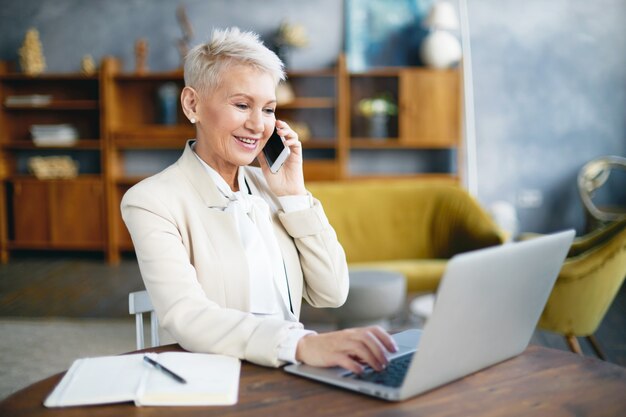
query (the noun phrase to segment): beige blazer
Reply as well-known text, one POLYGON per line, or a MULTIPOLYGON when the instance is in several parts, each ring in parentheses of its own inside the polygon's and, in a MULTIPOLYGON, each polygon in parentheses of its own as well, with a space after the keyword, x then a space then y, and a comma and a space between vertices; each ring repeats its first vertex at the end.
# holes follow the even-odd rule
MULTIPOLYGON (((288 329, 303 326, 299 323, 255 317, 249 311, 249 276, 243 248, 232 216, 222 211, 228 204, 194 154, 189 140, 180 159, 165 170, 138 183, 124 195, 121 205, 122 215, 133 241, 142 277, 162 326, 181 346, 190 351, 227 354, 262 365, 279 366, 278 348, 288 329)), ((293 314, 299 318, 302 297, 316 307, 335 307, 344 303, 348 292, 348 271, 344 252, 319 202, 313 198, 313 208, 289 213, 282 212, 277 199, 270 191, 259 168, 243 167, 247 181, 251 181, 272 209, 274 229, 284 259, 293 314)))

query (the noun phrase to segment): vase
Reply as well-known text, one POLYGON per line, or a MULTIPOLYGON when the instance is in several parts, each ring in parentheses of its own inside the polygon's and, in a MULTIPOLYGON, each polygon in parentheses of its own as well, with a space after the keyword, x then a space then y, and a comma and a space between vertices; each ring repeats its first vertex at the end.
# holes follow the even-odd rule
POLYGON ((373 138, 384 139, 388 137, 388 116, 385 114, 374 114, 368 118, 368 131, 369 137, 373 138))
POLYGON ((421 58, 424 63, 430 67, 438 69, 442 69, 452 67, 460 61, 462 54, 460 43, 452 34, 442 30, 435 30, 426 37, 421 45, 420 52, 421 58))
POLYGON ((164 125, 176 125, 177 121, 179 97, 179 90, 177 85, 172 82, 168 82, 159 87, 158 92, 159 122, 164 125))

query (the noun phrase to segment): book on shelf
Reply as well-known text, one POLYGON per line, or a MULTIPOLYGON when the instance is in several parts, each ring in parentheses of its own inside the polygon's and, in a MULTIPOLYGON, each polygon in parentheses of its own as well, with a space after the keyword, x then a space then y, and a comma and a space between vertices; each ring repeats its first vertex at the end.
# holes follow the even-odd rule
POLYGON ((78 130, 72 124, 52 124, 50 125, 31 125, 30 130, 31 136, 35 145, 38 146, 74 146, 79 137, 78 130))
POLYGON ((135 354, 77 359, 44 402, 45 407, 59 407, 134 402, 136 406, 185 406, 230 405, 237 403, 240 368, 240 361, 236 358, 222 355, 181 352, 167 352, 163 353, 135 354), (167 369, 165 371, 149 364, 143 359, 146 355, 167 369), (184 383, 172 377, 172 373, 184 379, 184 383))
POLYGON ((52 101, 52 95, 32 94, 30 95, 10 95, 5 98, 5 106, 9 107, 16 106, 14 107, 23 106, 44 106, 49 105, 52 101))

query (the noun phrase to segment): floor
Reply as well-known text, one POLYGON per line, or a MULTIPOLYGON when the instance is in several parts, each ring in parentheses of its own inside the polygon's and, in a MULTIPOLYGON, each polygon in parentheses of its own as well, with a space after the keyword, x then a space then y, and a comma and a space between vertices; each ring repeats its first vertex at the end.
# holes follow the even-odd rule
MULTIPOLYGON (((134 319, 128 315, 128 292, 144 289, 135 258, 123 259, 119 266, 107 266, 100 257, 89 255, 81 256, 50 253, 13 257, 10 263, 0 266, 0 376, 0 399, 33 382, 68 368, 74 359, 81 357, 108 355, 135 350, 134 319)), ((611 362, 626 366, 626 286, 623 286, 596 335, 611 362)), ((307 327, 320 331, 332 329, 328 314, 305 307, 301 318, 307 327)), ((566 344, 560 336, 537 330, 531 342, 554 348, 567 350, 566 344)), ((391 323, 392 328, 421 327, 422 321, 406 312, 391 323)), ((592 356, 590 347, 585 340, 580 340, 584 351, 592 356)))

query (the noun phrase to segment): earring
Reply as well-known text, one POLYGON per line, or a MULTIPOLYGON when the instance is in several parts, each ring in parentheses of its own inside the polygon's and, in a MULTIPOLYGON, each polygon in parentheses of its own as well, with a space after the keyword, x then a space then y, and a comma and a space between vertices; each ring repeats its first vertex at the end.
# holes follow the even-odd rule
POLYGON ((191 123, 193 124, 197 123, 195 122, 197 121, 195 117, 192 117, 190 120, 191 123))

